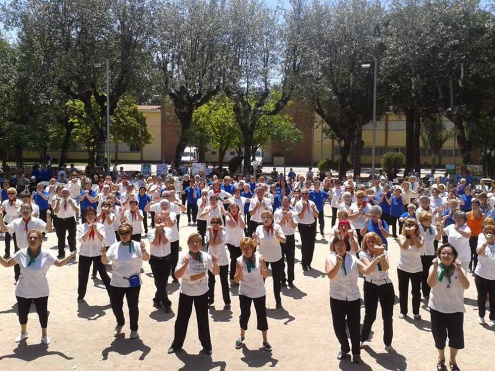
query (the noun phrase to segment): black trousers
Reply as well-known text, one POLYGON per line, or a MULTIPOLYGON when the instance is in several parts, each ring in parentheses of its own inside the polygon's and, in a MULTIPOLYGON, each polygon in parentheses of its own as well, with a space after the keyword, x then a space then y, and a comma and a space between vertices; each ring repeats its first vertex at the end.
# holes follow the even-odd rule
POLYGON ((245 221, 244 219, 245 225, 245 232, 246 236, 251 236, 254 231, 251 231, 250 228, 250 224, 251 216, 249 213, 249 211, 248 211, 244 213, 245 217, 245 221))
POLYGON ((132 241, 139 242, 141 241, 141 235, 140 233, 138 234, 132 234, 131 239, 132 241))
POLYGON ((155 213, 154 211, 150 211, 151 223, 151 227, 154 228, 155 226, 154 221, 155 217, 155 213))
MULTIPOLYGON (((39 218, 42 219, 46 224, 47 218, 47 210, 52 209, 48 208, 50 209, 40 210, 40 214, 39 218)), ((54 216, 53 212, 51 213, 52 217, 54 216)))
POLYGON ((372 326, 376 318, 377 307, 379 301, 381 307, 384 333, 383 336, 383 341, 386 346, 391 346, 393 335, 393 309, 395 298, 395 294, 393 284, 391 283, 380 285, 376 285, 370 282, 364 281, 364 294, 365 316, 361 333, 361 341, 365 341, 369 338, 372 326))
POLYGON ((411 293, 412 295, 412 304, 413 314, 415 315, 419 314, 420 305, 421 297, 421 289, 420 289, 422 277, 422 272, 413 273, 409 273, 397 268, 398 277, 399 291, 400 309, 400 313, 407 315, 408 313, 408 298, 409 280, 411 281, 412 289, 411 293))
POLYGON ((147 235, 148 232, 148 213, 143 210, 142 209, 143 215, 143 224, 144 230, 147 235))
POLYGON ((31 303, 34 302, 38 315, 41 328, 47 328, 48 316, 47 306, 48 300, 48 296, 44 297, 34 298, 25 298, 17 296, 16 295, 18 306, 19 324, 23 325, 27 324, 28 320, 28 314, 30 310, 31 303))
POLYGON ((156 289, 155 295, 153 301, 160 304, 165 307, 171 307, 171 301, 169 300, 167 290, 168 278, 170 274, 171 264, 171 259, 170 255, 163 257, 158 257, 151 255, 149 262, 154 278, 154 282, 156 289))
POLYGON ((130 321, 130 331, 137 331, 138 329, 139 310, 138 306, 139 300, 139 295, 141 286, 124 288, 120 287, 111 286, 111 292, 112 298, 111 303, 113 312, 116 318, 118 327, 125 325, 125 320, 123 310, 123 300, 125 295, 127 301, 130 321))
POLYGON ((250 220, 249 223, 249 228, 248 235, 246 235, 250 237, 253 233, 255 233, 258 226, 263 224, 263 223, 250 220))
POLYGON ((423 270, 422 273, 421 287, 422 293, 424 298, 428 298, 430 294, 431 289, 429 285, 427 284, 427 280, 429 272, 429 269, 432 264, 432 262, 435 257, 435 255, 422 255, 421 258, 423 270))
POLYGON ((79 255, 78 270, 78 300, 84 298, 86 294, 89 275, 90 270, 92 263, 94 268, 98 271, 107 291, 107 293, 111 299, 111 293, 110 278, 106 270, 106 266, 101 262, 101 256, 90 257, 79 255))
POLYGON ((389 226, 392 226, 392 233, 393 237, 397 237, 398 236, 397 231, 397 222, 398 218, 394 216, 390 215, 389 216, 390 222, 389 226))
POLYGON ((197 230, 200 235, 201 235, 202 239, 202 246, 206 245, 205 244, 205 236, 207 228, 207 221, 205 220, 199 220, 198 218, 197 223, 197 230))
MULTIPOLYGON (((324 233, 325 222, 324 219, 324 211, 322 210, 323 211, 319 211, 318 221, 320 234, 323 235, 324 233)), ((316 227, 315 225, 315 229, 316 231, 316 227)))
POLYGON ((239 320, 240 328, 244 330, 248 330, 248 324, 251 313, 251 303, 253 303, 256 311, 257 319, 257 329, 261 331, 267 331, 268 327, 266 309, 266 296, 255 298, 251 298, 243 295, 239 295, 240 307, 240 312, 239 320))
POLYGON ((81 219, 81 224, 87 223, 86 222, 85 216, 86 212, 86 209, 82 209, 81 207, 80 211, 81 219))
POLYGON ((273 289, 275 300, 277 305, 281 305, 281 294, 280 296, 281 288, 281 283, 283 268, 283 259, 278 260, 280 261, 272 262, 266 262, 267 269, 271 264, 273 285, 273 289))
POLYGON ((188 201, 186 209, 188 220, 188 222, 191 222, 196 223, 197 219, 198 209, 197 204, 190 204, 188 201))
POLYGON ((179 248, 180 250, 179 244, 179 240, 176 241, 172 242, 171 243, 171 255, 170 253, 171 261, 171 275, 174 281, 175 279, 176 281, 175 272, 175 268, 177 265, 179 257, 179 248))
MULTIPOLYGON (((229 291, 228 272, 229 265, 219 266, 220 270, 220 279, 222 291, 223 300, 225 305, 230 305, 231 303, 230 295, 229 291)), ((208 295, 208 301, 211 305, 214 301, 215 282, 216 283, 215 275, 208 271, 208 288, 209 286, 208 295)))
POLYGON ((476 268, 478 261, 478 255, 476 251, 477 246, 478 242, 478 236, 471 236, 469 239, 469 243, 470 247, 471 257, 469 265, 469 268, 474 272, 476 268))
POLYGON ((305 224, 299 223, 298 227, 301 239, 301 252, 302 256, 301 263, 303 267, 307 267, 311 265, 313 257, 315 245, 315 231, 316 225, 315 223, 309 224, 305 224))
MULTIPOLYGON (((10 256, 10 254, 11 248, 10 250, 11 245, 11 241, 13 241, 15 252, 19 251, 18 250, 16 238, 16 236, 14 232, 12 235, 10 233, 6 232, 4 236, 5 248, 5 254, 9 256, 10 256)), ((0 216, 1 218, 1 214, 0 216)))
POLYGON ((295 249, 295 235, 286 235, 286 243, 281 243, 282 253, 282 263, 281 282, 285 282, 286 280, 291 284, 294 280, 295 249), (285 271, 285 264, 284 257, 287 262, 287 277, 285 271))
POLYGON ((435 344, 435 347, 440 350, 445 349, 447 337, 449 338, 449 347, 457 349, 464 349, 463 321, 464 317, 464 313, 460 312, 452 313, 444 313, 431 309, 430 308, 431 322, 431 329, 435 344))
POLYGON ((58 218, 56 233, 58 240, 58 252, 60 256, 65 256, 65 244, 66 234, 68 234, 67 238, 69 246, 71 252, 76 250, 76 221, 74 216, 70 218, 64 218, 66 219, 58 218))
POLYGON ((331 207, 332 211, 332 223, 331 227, 335 226, 336 220, 337 220, 338 208, 334 207, 331 207))
POLYGON ((176 349, 182 348, 187 333, 187 329, 192 311, 193 303, 195 307, 198 329, 198 333, 199 339, 204 349, 212 349, 209 326, 208 305, 208 293, 198 296, 190 296, 180 293, 179 298, 178 311, 174 329, 174 339, 171 346, 176 349))
POLYGON ((230 271, 229 276, 232 281, 234 278, 235 273, 236 269, 236 261, 242 254, 240 247, 232 245, 233 244, 227 244, 227 247, 229 251, 230 257, 230 271))
POLYGON ((338 300, 330 297, 330 303, 333 325, 335 334, 341 346, 341 352, 349 353, 351 349, 348 342, 346 330, 346 325, 349 330, 352 348, 352 355, 360 355, 360 300, 348 301, 338 300))
POLYGON ((489 319, 495 321, 495 280, 489 280, 481 277, 475 274, 475 282, 477 290, 477 295, 478 311, 479 317, 484 317, 486 313, 486 306, 485 306, 487 294, 489 294, 490 312, 489 319))

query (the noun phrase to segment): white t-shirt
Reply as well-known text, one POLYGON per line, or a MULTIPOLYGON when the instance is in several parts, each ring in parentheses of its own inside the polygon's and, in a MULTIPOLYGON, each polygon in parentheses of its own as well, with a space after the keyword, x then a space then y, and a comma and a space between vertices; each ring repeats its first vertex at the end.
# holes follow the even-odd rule
POLYGON ((272 201, 267 197, 263 197, 261 201, 260 201, 259 197, 255 195, 250 199, 250 203, 249 210, 250 212, 254 210, 259 203, 261 203, 261 207, 260 207, 256 210, 255 214, 251 215, 251 219, 253 222, 262 223, 261 214, 266 210, 272 211, 272 201))
POLYGON ((313 214, 313 209, 316 209, 314 202, 310 200, 308 200, 308 204, 309 210, 306 210, 304 214, 303 218, 299 217, 298 215, 302 212, 303 208, 303 202, 304 201, 300 200, 295 204, 295 212, 298 223, 305 224, 311 224, 315 222, 315 218, 313 214))
MULTIPOLYGON (((105 227, 100 223, 96 223, 96 228, 99 233, 103 236, 103 240, 100 241, 95 231, 94 238, 89 237, 84 243, 82 237, 87 233, 90 228, 87 222, 83 224, 78 226, 76 238, 81 243, 80 247, 79 254, 86 257, 95 257, 101 255, 100 249, 105 241, 105 227)), ((114 234, 113 231, 110 233, 114 234)))
MULTIPOLYGON (((445 233, 448 237, 448 242, 457 250, 458 254, 458 259, 460 260, 463 267, 465 266, 467 267, 469 263, 471 258, 471 254, 469 242, 469 238, 464 237, 460 233, 455 230, 455 224, 451 224, 444 229, 445 233)), ((470 228, 465 224, 459 228, 465 232, 471 232, 470 228)))
MULTIPOLYGON (((274 220, 276 224, 280 225, 285 236, 292 235, 296 234, 295 233, 295 228, 294 228, 290 225, 289 221, 285 220, 281 223, 282 217, 283 219, 283 214, 284 210, 281 208, 279 208, 275 211, 274 216, 274 220)), ((290 218, 297 226, 297 217, 294 212, 295 211, 291 210, 286 211, 291 214, 290 218)))
MULTIPOLYGON (((445 274, 442 281, 438 281, 436 285, 431 290, 428 304, 430 308, 442 313, 450 313, 465 312, 464 301, 464 290, 458 278, 458 271, 454 269, 454 273, 450 278, 450 283, 446 274, 445 274)), ((440 267, 438 267, 437 274, 440 274, 440 267)), ((434 268, 433 264, 430 269, 431 270, 435 269, 434 268)))
POLYGON ((27 298, 37 298, 49 296, 49 287, 46 275, 48 270, 56 261, 55 257, 48 251, 41 251, 34 263, 28 266, 30 259, 27 252, 27 248, 23 248, 14 254, 13 258, 19 265, 21 272, 15 291, 16 296, 27 298))
MULTIPOLYGON (((239 289, 238 291, 239 295, 243 295, 250 298, 257 298, 265 296, 266 292, 265 288, 264 281, 260 268, 260 264, 259 262, 260 256, 256 251, 255 256, 255 267, 251 269, 251 272, 248 272, 247 264, 244 263, 243 273, 243 277, 239 284, 239 289)), ((243 263, 244 256, 240 256, 237 260, 239 264, 243 263)))
POLYGON ((121 287, 126 288, 130 286, 128 278, 133 275, 138 274, 141 283, 142 283, 140 271, 143 263, 142 257, 142 253, 140 248, 140 244, 134 241, 130 241, 134 248, 132 250, 131 246, 122 245, 121 242, 117 242, 111 245, 106 254, 108 261, 111 261, 113 270, 110 285, 116 287, 121 287))
MULTIPOLYGON (((375 269, 372 273, 368 275, 364 275, 364 276, 367 280, 371 280, 382 281, 389 278, 388 270, 384 271, 379 271, 378 266, 375 269)), ((370 263, 373 259, 371 255, 368 251, 361 251, 360 250, 359 255, 361 261, 365 257, 370 263)), ((385 256, 387 253, 387 251, 384 251, 385 256)))
POLYGON ((208 253, 211 255, 215 255, 218 259, 217 264, 220 266, 224 266, 229 264, 229 260, 227 256, 225 245, 225 240, 226 236, 224 231, 218 231, 216 238, 215 238, 212 230, 207 230, 206 237, 206 242, 208 242, 208 253), (216 245, 212 245, 213 242, 216 245))
MULTIPOLYGON (((358 230, 363 229, 366 223, 366 215, 364 214, 370 214, 370 207, 368 203, 364 206, 362 210, 363 214, 359 214, 355 219, 351 220, 350 221, 354 229, 358 230)), ((355 214, 360 212, 359 207, 357 203, 353 203, 350 208, 350 210, 349 214, 355 214)))
POLYGON ((495 245, 491 245, 487 244, 483 255, 478 255, 478 263, 475 270, 475 274, 485 279, 490 280, 495 280, 495 245))
POLYGON ((19 211, 22 204, 22 200, 15 200, 11 206, 10 201, 11 200, 6 200, 2 202, 2 207, 3 205, 6 215, 2 218, 4 219, 4 223, 7 224, 11 222, 19 216, 19 211))
POLYGON ((415 273, 422 272, 423 268, 422 267, 421 256, 422 248, 418 248, 414 246, 408 246, 407 250, 401 247, 400 248, 400 253, 398 261, 398 269, 399 269, 405 272, 411 273, 415 273))
MULTIPOLYGON (((201 296, 208 292, 208 275, 207 271, 209 270, 213 273, 213 263, 211 257, 208 253, 202 251, 200 259, 196 260, 190 257, 188 266, 182 277, 180 288, 180 292, 189 296, 201 296), (202 277, 192 281, 190 277, 204 272, 206 274, 202 277)), ((184 260, 181 256, 174 271, 181 269, 184 265, 184 260)))
MULTIPOLYGON (((346 253, 343 264, 343 267, 345 264, 345 272, 342 267, 334 278, 330 280, 330 297, 334 299, 346 301, 354 301, 360 299, 360 294, 357 282, 358 282, 358 274, 357 257, 352 254, 346 253)), ((328 255, 326 260, 335 266, 337 258, 336 254, 332 252, 332 253, 328 255)))
POLYGON ((150 252, 152 256, 159 257, 165 257, 171 254, 171 248, 170 241, 172 234, 172 228, 164 227, 163 232, 166 236, 164 238, 162 234, 162 238, 158 246, 155 246, 152 242, 154 241, 156 234, 156 229, 150 229, 148 232, 148 239, 150 243, 150 252), (168 243, 164 243, 167 238, 168 243))
MULTIPOLYGON (((115 234, 114 223, 109 224, 105 217, 105 221, 103 223, 104 228, 105 232, 105 238, 103 242, 104 246, 106 247, 110 246, 114 243, 117 242, 116 236, 115 234)), ((115 214, 111 213, 111 216, 112 214, 115 218, 115 214)))
POLYGON ((197 220, 201 220, 206 221, 208 218, 208 214, 206 214, 202 216, 201 215, 205 208, 208 207, 209 202, 207 198, 198 198, 197 202, 198 212, 197 216, 197 220), (204 206, 204 207, 201 206, 205 205, 204 206))
MULTIPOLYGON (((227 220, 225 228, 226 228, 226 243, 234 246, 239 247, 241 239, 244 237, 244 229, 239 226, 239 221, 243 219, 244 215, 242 213, 238 213, 238 221, 237 223, 236 221, 236 226, 234 227, 229 226, 228 221, 229 220, 227 220)), ((226 216, 226 218, 231 220, 235 223, 235 220, 229 216, 226 216)))
POLYGON ((37 229, 42 232, 46 232, 46 223, 42 220, 38 218, 31 217, 27 224, 27 228, 25 228, 25 221, 21 218, 14 219, 13 221, 6 226, 8 233, 12 235, 14 232, 16 235, 17 246, 21 249, 25 248, 29 246, 27 236, 28 232, 33 229, 37 229))
POLYGON ((259 225, 256 230, 260 244, 259 249, 260 254, 264 257, 266 262, 276 262, 282 259, 282 251, 281 246, 279 240, 275 236, 276 231, 280 236, 286 238, 279 224, 272 224, 273 228, 273 233, 265 230, 263 225, 259 225))
POLYGON ((139 217, 143 218, 143 213, 141 210, 137 209, 135 211, 135 216, 132 215, 130 209, 126 209, 124 213, 125 221, 132 225, 133 229, 132 235, 133 234, 142 234, 143 230, 143 225, 142 220, 139 220, 139 217))
POLYGON ((342 188, 340 187, 335 187, 331 189, 332 195, 331 207, 336 208, 338 208, 340 204, 341 200, 341 196, 343 192, 342 188))
POLYGON ((434 243, 435 239, 436 236, 438 232, 435 226, 432 225, 425 230, 427 231, 425 231, 423 226, 420 224, 419 228, 420 234, 424 239, 424 245, 422 249, 421 250, 421 255, 426 255, 431 256, 435 255, 434 243))

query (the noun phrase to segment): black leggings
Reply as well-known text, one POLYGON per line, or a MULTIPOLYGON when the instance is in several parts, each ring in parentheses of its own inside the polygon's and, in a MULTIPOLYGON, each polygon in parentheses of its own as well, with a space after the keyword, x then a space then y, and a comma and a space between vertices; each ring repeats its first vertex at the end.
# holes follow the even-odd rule
POLYGON ((257 318, 257 329, 261 331, 267 331, 268 327, 266 311, 266 295, 258 298, 251 298, 243 295, 239 295, 241 313, 239 317, 240 328, 244 330, 248 330, 248 324, 251 312, 251 304, 253 301, 256 312, 257 318))
MULTIPOLYGON (((228 265, 219 266, 220 270, 220 279, 222 291, 223 300, 225 305, 230 305, 231 303, 229 290, 228 275, 228 265)), ((208 271, 209 280, 208 283, 209 288, 208 293, 208 301, 211 305, 214 301, 214 295, 216 279, 215 280, 215 275, 208 271)))
POLYGON ((478 236, 471 236, 469 239, 470 250, 471 252, 471 257, 469 265, 470 269, 474 272, 476 268, 478 261, 478 255, 476 251, 477 246, 478 242, 478 236))
POLYGON ((486 313, 486 302, 487 294, 489 294, 490 312, 489 319, 495 321, 495 280, 491 280, 485 279, 475 274, 475 282, 477 290, 477 294, 478 311, 479 317, 483 318, 486 313))
POLYGON ((398 268, 397 269, 398 277, 399 293, 400 309, 400 313, 406 315, 408 314, 408 298, 409 280, 411 280, 412 290, 411 288, 412 298, 412 304, 413 314, 415 315, 419 314, 420 307, 421 301, 421 286, 422 272, 412 273, 406 272, 398 268))
POLYGON ((281 305, 281 294, 280 296, 281 288, 281 283, 283 267, 283 258, 278 261, 274 262, 266 262, 267 269, 271 264, 273 285, 273 289, 275 300, 277 305, 281 305))
POLYGON ((232 245, 233 244, 227 244, 227 247, 229 251, 230 255, 230 271, 229 276, 232 281, 234 278, 235 273, 236 269, 236 261, 242 254, 240 247, 232 245))
POLYGON ((376 319, 376 314, 379 301, 380 303, 384 328, 383 341, 386 346, 391 346, 393 335, 393 310, 395 299, 395 294, 393 284, 389 283, 378 285, 365 281, 364 284, 364 294, 365 316, 361 333, 361 341, 367 341, 370 335, 372 325, 376 319))
POLYGON ((22 325, 26 325, 28 321, 28 315, 30 308, 32 302, 34 302, 39 318, 41 328, 47 328, 48 316, 47 306, 48 300, 48 296, 44 297, 34 298, 25 298, 17 296, 16 295, 18 306, 19 323, 22 325))

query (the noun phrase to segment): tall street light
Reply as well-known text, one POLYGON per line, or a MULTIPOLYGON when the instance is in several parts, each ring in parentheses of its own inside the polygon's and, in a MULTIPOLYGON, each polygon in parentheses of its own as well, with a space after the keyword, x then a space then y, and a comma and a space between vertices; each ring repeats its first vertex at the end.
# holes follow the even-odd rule
MULTIPOLYGON (((376 111, 377 89, 377 59, 373 56, 369 55, 373 58, 373 97, 373 112, 372 135, 372 180, 376 179, 375 178, 375 160, 376 138, 376 111)), ((369 68, 371 67, 370 63, 362 64, 362 68, 369 68)))
MULTIPOLYGON (((110 102, 109 95, 109 60, 110 59, 106 58, 105 67, 106 65, 106 125, 107 147, 107 167, 109 174, 111 170, 110 142, 110 109, 109 102, 110 102)), ((101 63, 96 63, 94 66, 98 68, 101 67, 101 63)))

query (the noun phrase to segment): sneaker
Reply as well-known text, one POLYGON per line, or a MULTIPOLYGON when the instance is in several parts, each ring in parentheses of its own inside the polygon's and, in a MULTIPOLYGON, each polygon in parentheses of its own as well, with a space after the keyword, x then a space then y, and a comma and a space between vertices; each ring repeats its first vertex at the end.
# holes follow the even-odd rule
POLYGON ((389 346, 385 346, 385 351, 389 352, 394 350, 394 349, 390 344, 389 346))
POLYGON ((225 304, 224 306, 224 310, 230 310, 231 309, 231 305, 229 304, 225 304))
POLYGON ((171 306, 166 306, 164 307, 164 311, 167 315, 168 314, 172 312, 171 306))
POLYGON ((6 254, 2 257, 7 260, 8 259, 10 259, 10 254, 6 254))
POLYGON ((488 322, 488 326, 492 327, 495 326, 495 322, 493 320, 489 320, 488 322))
POLYGON ((130 339, 135 339, 139 338, 138 331, 131 331, 130 334, 130 339))
POLYGON ((407 315, 402 313, 400 313, 399 316, 400 319, 404 319, 407 315))
POLYGON ((23 334, 22 333, 17 336, 15 340, 16 343, 19 343, 26 339, 28 336, 28 332, 27 332, 23 334))
POLYGON ((212 354, 212 349, 204 348, 201 350, 201 354, 202 353, 206 355, 211 356, 212 354))
POLYGON ((235 348, 238 349, 242 348, 243 344, 244 338, 240 337, 236 340, 235 344, 235 348))
POLYGON ((121 326, 117 325, 115 328, 114 333, 114 337, 116 337, 120 335, 122 331, 123 326, 121 326))
POLYGON ((479 317, 479 321, 478 321, 480 325, 485 325, 486 323, 484 318, 483 317, 479 317))
POLYGON ((348 352, 339 351, 338 356, 337 354, 337 359, 340 360, 345 358, 348 357, 348 352))
POLYGON ((414 319, 417 320, 421 320, 422 318, 420 314, 416 314, 415 316, 414 314, 414 319))
POLYGON ((272 351, 272 347, 269 342, 263 342, 263 348, 267 351, 272 351))
POLYGON ((447 371, 447 368, 445 364, 445 360, 439 360, 437 364, 437 371, 447 371))
POLYGON ((47 336, 43 336, 41 339, 41 342, 45 345, 49 345, 51 343, 51 339, 47 336))
POLYGON ((276 309, 282 309, 283 308, 281 303, 277 303, 276 305, 276 309))
POLYGON ((357 364, 359 364, 361 362, 361 358, 360 355, 353 355, 352 358, 352 363, 357 364))
POLYGON ((168 350, 168 354, 172 354, 175 353, 181 349, 182 348, 176 348, 173 346, 171 346, 168 350))

